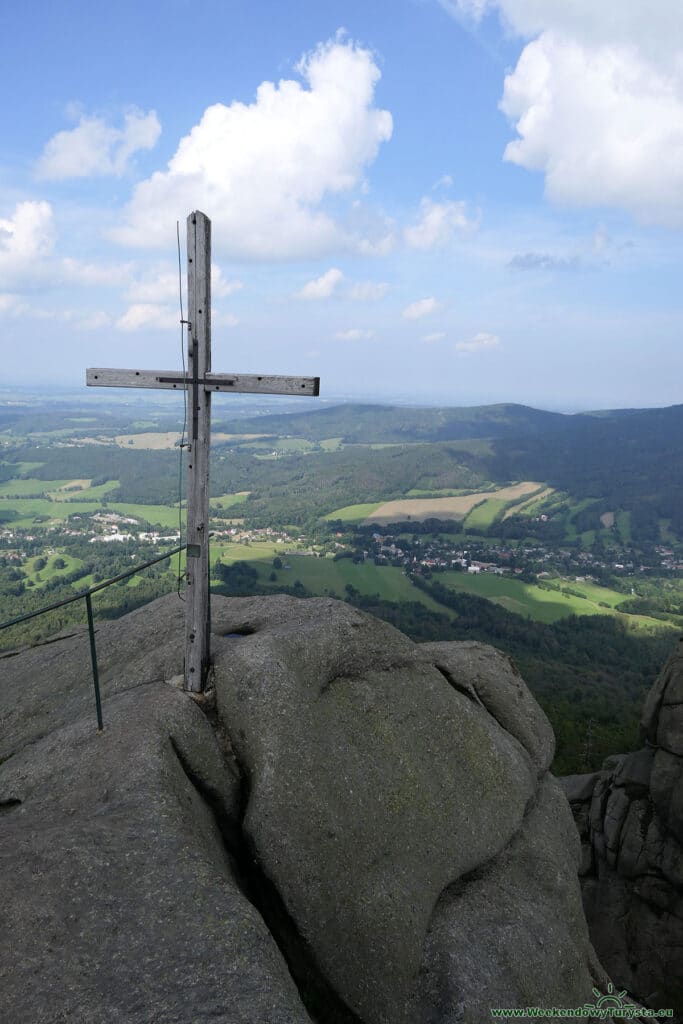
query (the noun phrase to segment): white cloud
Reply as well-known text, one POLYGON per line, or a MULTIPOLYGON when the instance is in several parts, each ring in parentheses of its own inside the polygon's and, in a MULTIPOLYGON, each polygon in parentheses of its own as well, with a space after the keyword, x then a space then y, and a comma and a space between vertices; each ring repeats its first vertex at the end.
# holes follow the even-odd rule
MULTIPOLYGON (((131 282, 126 292, 126 298, 133 303, 151 303, 156 304, 175 301, 179 309, 179 281, 177 268, 168 265, 156 267, 141 278, 131 282)), ((211 274, 211 290, 213 299, 225 298, 243 288, 243 283, 237 280, 227 280, 223 277, 221 269, 218 265, 212 263, 211 274)), ((186 278, 184 274, 182 278, 183 298, 186 303, 186 278)))
POLYGON ((155 303, 135 303, 129 307, 125 313, 116 321, 116 328, 126 332, 130 332, 146 328, 167 330, 173 328, 178 328, 179 322, 179 310, 155 303))
POLYGON ((436 311, 439 307, 439 305, 434 297, 428 297, 414 302, 408 306, 403 310, 402 315, 405 319, 414 320, 419 319, 436 311))
POLYGON ((442 176, 434 183, 433 188, 435 190, 441 188, 448 188, 453 186, 454 181, 451 175, 446 174, 442 176))
POLYGON ((683 225, 683 7, 679 0, 652 0, 648 3, 614 0, 438 0, 453 17, 477 22, 496 9, 509 30, 532 40, 525 47, 513 72, 506 77, 501 105, 519 135, 505 149, 505 160, 544 174, 547 197, 559 203, 620 207, 646 222, 683 225))
POLYGON ((371 302, 382 300, 389 290, 389 285, 383 282, 365 281, 363 282, 357 282, 351 286, 348 292, 348 297, 354 301, 371 302))
POLYGON ((108 314, 102 311, 94 311, 86 314, 80 309, 46 307, 38 305, 34 302, 23 302, 16 296, 0 296, 0 311, 5 311, 17 316, 38 321, 49 321, 63 323, 77 329, 100 329, 111 325, 112 319, 108 314), (6 304, 2 302, 4 298, 12 300, 6 304))
POLYGON ((306 283, 297 294, 297 297, 306 300, 316 300, 330 297, 344 278, 342 271, 337 268, 331 268, 319 277, 306 283))
POLYGON ((346 341, 369 340, 375 336, 375 331, 368 329, 354 328, 336 332, 335 338, 346 341))
POLYGON ((131 158, 137 151, 153 149, 162 130, 155 111, 145 113, 135 107, 125 112, 123 128, 115 128, 100 117, 82 115, 76 128, 59 132, 48 141, 36 166, 36 177, 45 180, 60 180, 72 178, 109 175, 120 176, 124 174, 131 158))
POLYGON ((451 0, 438 0, 442 7, 455 17, 477 22, 496 9, 507 27, 518 35, 532 37, 548 30, 588 45, 625 44, 637 47, 653 59, 665 59, 681 49, 682 16, 679 0, 651 0, 647 3, 621 0, 570 0, 451 0))
POLYGON ((54 247, 55 235, 51 205, 45 201, 28 201, 16 204, 13 215, 6 219, 0 219, 0 270, 3 275, 3 284, 10 278, 19 276, 37 262, 50 255, 54 247))
POLYGON ((683 61, 677 71, 653 66, 631 46, 586 46, 550 33, 545 33, 525 48, 514 72, 506 78, 501 107, 515 125, 519 138, 507 144, 504 158, 525 168, 544 172, 546 193, 551 200, 578 205, 603 205, 629 209, 644 221, 683 224, 683 61))
POLYGON ((456 232, 471 229, 476 226, 476 221, 468 219, 466 212, 466 204, 462 201, 447 201, 440 203, 434 202, 426 196, 421 199, 418 221, 404 230, 404 239, 410 247, 418 249, 428 249, 447 244, 456 232))
POLYGON ((131 264, 90 264, 65 256, 54 269, 64 280, 84 285, 117 287, 129 283, 131 272, 131 264))
POLYGON ((211 290, 213 298, 225 298, 243 289, 243 282, 236 279, 232 280, 227 280, 223 277, 221 268, 217 265, 212 263, 211 274, 211 290))
POLYGON ((479 333, 472 338, 458 342, 455 345, 456 350, 462 352, 474 352, 498 348, 500 345, 500 338, 495 335, 487 333, 479 333))
POLYGON ((432 332, 432 333, 422 336, 420 340, 426 343, 435 343, 443 340, 446 336, 445 332, 432 332))
POLYGON ((346 231, 322 208, 325 197, 347 192, 361 185, 365 168, 375 159, 381 143, 391 138, 392 115, 373 106, 374 88, 381 74, 370 52, 354 44, 336 41, 325 44, 303 58, 297 69, 306 84, 291 80, 261 83, 253 103, 213 104, 180 143, 166 170, 139 184, 126 211, 126 224, 112 235, 122 243, 137 246, 167 245, 176 219, 185 218, 191 209, 202 208, 214 223, 214 244, 231 257, 265 259, 315 256, 341 246, 360 247, 362 239, 346 231))
POLYGON ((0 312, 10 312, 16 307, 18 300, 17 296, 10 293, 0 293, 0 312))
POLYGON ((495 7, 495 0, 438 0, 439 5, 449 14, 459 20, 479 22, 491 9, 495 7))
MULTIPOLYGON (((179 305, 179 282, 177 269, 158 269, 147 274, 142 278, 132 282, 126 292, 126 297, 131 303, 146 304, 156 304, 175 300, 179 305)), ((183 279, 183 292, 185 295, 186 283, 183 279)))

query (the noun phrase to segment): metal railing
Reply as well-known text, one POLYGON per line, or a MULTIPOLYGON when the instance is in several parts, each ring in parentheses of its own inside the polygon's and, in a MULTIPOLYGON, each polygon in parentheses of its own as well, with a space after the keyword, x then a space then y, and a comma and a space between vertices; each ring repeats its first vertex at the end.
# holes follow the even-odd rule
POLYGON ((133 568, 60 601, 53 603, 33 612, 26 613, 6 622, 0 624, 0 630, 6 629, 77 601, 85 599, 89 635, 91 660, 98 727, 98 731, 103 731, 103 723, 95 638, 94 621, 91 596, 95 593, 123 580, 131 577, 149 567, 175 555, 186 549, 187 545, 183 544, 144 563, 137 565, 133 568))

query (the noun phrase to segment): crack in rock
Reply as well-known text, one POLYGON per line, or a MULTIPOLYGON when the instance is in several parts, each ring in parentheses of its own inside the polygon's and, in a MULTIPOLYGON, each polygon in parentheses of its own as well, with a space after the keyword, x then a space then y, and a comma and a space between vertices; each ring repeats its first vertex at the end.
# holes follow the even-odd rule
POLYGON ((298 929, 275 885, 262 869, 254 848, 242 826, 249 802, 250 782, 248 774, 238 762, 240 781, 239 813, 237 820, 227 814, 220 794, 191 768, 172 736, 169 742, 187 778, 212 813, 233 869, 235 880, 244 896, 257 910, 281 952, 304 1005, 315 1024, 363 1024, 362 1019, 347 1006, 327 980, 317 964, 314 953, 298 929))

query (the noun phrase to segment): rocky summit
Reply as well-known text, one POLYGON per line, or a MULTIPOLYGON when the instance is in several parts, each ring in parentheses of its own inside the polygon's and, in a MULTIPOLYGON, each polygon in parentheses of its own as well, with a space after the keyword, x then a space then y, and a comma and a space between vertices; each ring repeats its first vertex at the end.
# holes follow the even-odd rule
POLYGON ((586 913, 594 945, 616 984, 629 990, 649 1006, 675 1009, 678 1019, 683 1019, 683 762, 683 645, 681 641, 646 698, 640 727, 644 745, 639 751, 608 758, 600 772, 565 778, 562 783, 573 810, 582 840, 581 879, 586 913))
POLYGON ((196 699, 182 691, 183 605, 174 594, 96 629, 106 729, 96 730, 87 632, 74 630, 34 649, 0 657, 0 711, 0 1018, 13 1024, 262 1024, 478 1024, 491 1019, 491 1007, 580 1007, 610 984, 590 944, 577 872, 581 846, 568 803, 548 769, 554 752, 551 728, 511 662, 494 649, 470 642, 417 645, 391 627, 337 600, 286 597, 213 599, 212 614, 213 667, 208 694, 196 699))

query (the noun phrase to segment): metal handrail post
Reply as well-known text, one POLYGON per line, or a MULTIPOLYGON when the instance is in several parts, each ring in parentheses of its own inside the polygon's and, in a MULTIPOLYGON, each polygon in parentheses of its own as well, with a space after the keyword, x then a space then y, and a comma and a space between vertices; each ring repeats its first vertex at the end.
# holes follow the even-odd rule
POLYGON ((95 640, 94 621, 93 616, 91 595, 88 591, 85 596, 87 612, 93 680, 95 692, 95 696, 98 727, 99 732, 103 732, 103 725, 99 681, 95 640))

